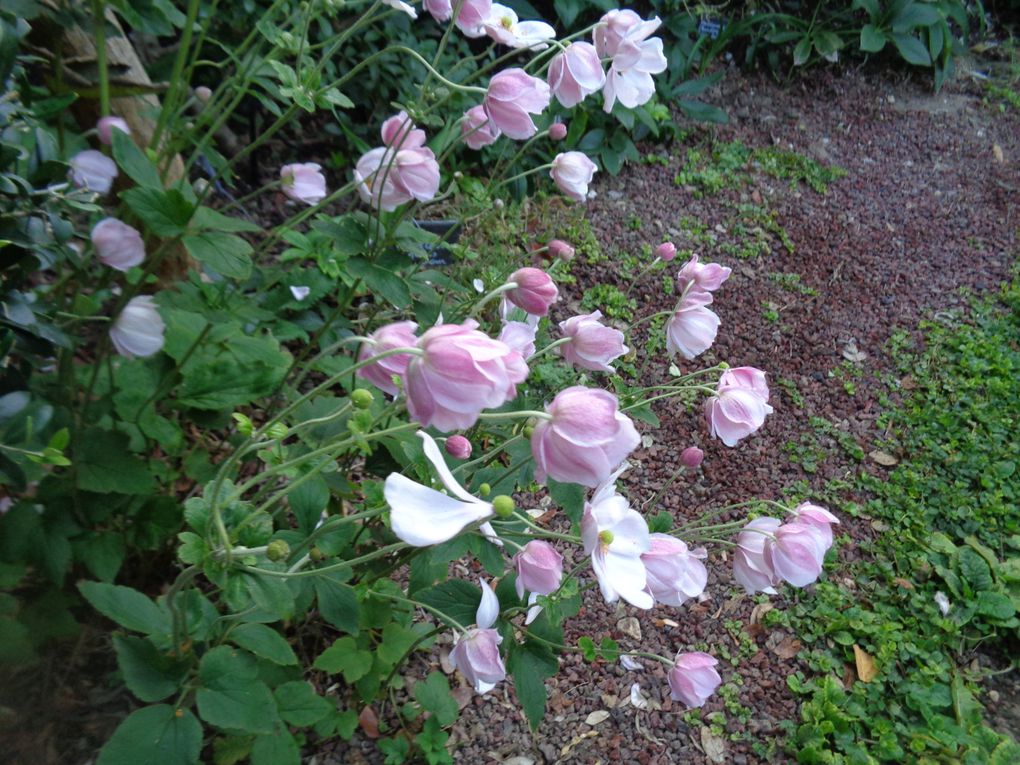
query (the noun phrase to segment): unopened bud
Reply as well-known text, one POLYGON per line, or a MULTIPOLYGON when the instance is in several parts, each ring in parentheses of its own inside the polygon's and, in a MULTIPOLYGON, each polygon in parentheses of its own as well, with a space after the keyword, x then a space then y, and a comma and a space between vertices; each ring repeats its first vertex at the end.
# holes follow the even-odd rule
POLYGON ((479 495, 485 497, 483 496, 488 496, 491 492, 491 485, 487 483, 484 483, 479 486, 478 491, 479 495))
POLYGON ((563 140, 567 135, 567 127, 564 123, 558 122, 550 126, 549 131, 549 136, 551 140, 558 141, 563 140))
POLYGON ((497 199, 493 201, 493 204, 494 208, 498 209, 502 209, 505 205, 504 201, 501 199, 497 199))
POLYGON ((472 444, 468 439, 461 435, 455 435, 447 438, 445 445, 446 452, 455 459, 462 460, 468 459, 471 455, 472 451, 472 444))
POLYGON ((664 242, 657 247, 654 252, 656 257, 665 262, 671 262, 676 256, 677 251, 675 245, 671 242, 664 242))
POLYGON ((252 421, 246 415, 236 412, 231 415, 232 417, 237 424, 237 428, 239 433, 244 436, 249 437, 252 435, 254 428, 252 421))
POLYGON ((513 514, 515 507, 513 500, 509 496, 503 495, 495 497, 492 503, 495 514, 501 518, 509 518, 513 514))
POLYGON ((535 429, 533 425, 527 425, 523 428, 522 433, 525 438, 530 439, 533 434, 535 429))
POLYGON ((313 546, 309 551, 309 557, 314 561, 321 561, 325 557, 323 553, 317 546, 313 546))
POLYGON ((730 368, 728 363, 724 361, 718 364, 719 368, 725 370, 730 368))
POLYGON ((280 440, 286 437, 289 431, 288 427, 282 423, 275 423, 267 429, 267 434, 271 439, 280 440))
POLYGON ((270 561, 277 562, 286 559, 290 553, 290 548, 287 542, 283 540, 275 540, 268 545, 266 553, 267 557, 270 561))
POLYGON ((208 103, 212 96, 212 90, 208 87, 204 86, 200 86, 195 88, 194 92, 197 99, 203 103, 208 103))
POLYGON ((350 398, 353 406, 358 409, 367 409, 372 405, 374 398, 372 392, 364 388, 360 388, 353 391, 350 398))
POLYGON ((704 458, 704 451, 695 446, 690 446, 684 450, 681 454, 680 460, 682 464, 689 468, 696 468, 701 464, 704 458))
POLYGON ((195 194, 201 196, 205 194, 209 188, 209 182, 203 178, 198 178, 192 184, 195 194))
POLYGON ((548 243, 548 252, 551 257, 566 261, 572 260, 575 255, 575 249, 568 243, 562 240, 554 239, 548 243))

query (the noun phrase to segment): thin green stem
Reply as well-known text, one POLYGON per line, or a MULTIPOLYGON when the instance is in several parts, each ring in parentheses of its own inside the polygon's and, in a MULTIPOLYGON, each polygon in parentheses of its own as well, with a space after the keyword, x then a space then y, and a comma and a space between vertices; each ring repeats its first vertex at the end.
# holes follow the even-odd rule
POLYGON ((201 0, 188 0, 187 14, 178 49, 174 62, 169 81, 170 85, 169 90, 165 96, 163 107, 160 111, 150 144, 150 148, 158 149, 164 131, 177 99, 177 95, 181 89, 187 87, 187 83, 182 81, 182 75, 185 63, 188 57, 194 28, 201 0))
POLYGON ((561 346, 572 342, 573 338, 569 337, 561 338, 555 341, 533 354, 528 360, 529 365, 533 363, 534 359, 561 346))
POLYGON ((107 116, 111 114, 109 75, 107 56, 105 5, 104 0, 92 0, 92 6, 95 29, 96 63, 98 71, 99 85, 100 115, 107 116))

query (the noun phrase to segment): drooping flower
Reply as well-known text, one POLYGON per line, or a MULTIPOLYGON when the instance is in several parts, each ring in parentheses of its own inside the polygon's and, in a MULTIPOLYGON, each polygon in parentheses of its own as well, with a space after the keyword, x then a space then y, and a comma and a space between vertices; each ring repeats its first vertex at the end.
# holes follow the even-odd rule
POLYGON ((568 129, 566 124, 562 122, 554 122, 549 128, 549 138, 554 141, 559 141, 565 139, 568 133, 568 129))
POLYGON ((561 481, 595 487, 607 479, 612 473, 640 443, 640 438, 630 418, 620 412, 617 396, 603 390, 574 386, 561 391, 546 408, 552 419, 542 419, 535 427, 531 441, 532 453, 534 457, 536 481, 544 482, 549 477, 561 481))
POLYGON ((766 543, 782 523, 779 519, 770 517, 761 517, 750 521, 738 535, 736 540, 737 546, 734 552, 734 578, 750 594, 761 591, 770 594, 776 594, 775 586, 779 580, 770 562, 766 560, 764 553, 766 543))
POLYGON ((555 38, 555 29, 543 21, 519 21, 516 13, 513 9, 498 3, 492 3, 489 15, 482 25, 485 33, 496 42, 513 48, 539 51, 548 48, 548 41, 555 38))
POLYGON ((704 452, 696 446, 690 446, 683 450, 681 454, 680 460, 682 464, 691 469, 696 468, 701 464, 704 458, 704 452))
POLYGON ((595 371, 613 372, 612 361, 628 352, 628 348, 624 343, 624 333, 601 323, 602 314, 597 310, 591 314, 575 316, 559 323, 559 328, 570 341, 559 348, 560 353, 566 361, 579 367, 595 371))
POLYGON ((817 530, 803 523, 793 522, 783 524, 773 532, 772 538, 767 539, 764 548, 764 560, 779 577, 796 587, 803 587, 816 581, 822 570, 825 554, 824 542, 817 530))
POLYGON ((841 523, 836 516, 826 509, 808 502, 803 502, 792 511, 791 516, 799 523, 806 525, 816 531, 826 552, 833 544, 833 533, 831 525, 841 523))
POLYGON ((655 257, 656 257, 664 262, 670 262, 675 258, 677 251, 676 246, 671 242, 667 241, 657 246, 654 252, 655 257))
POLYGON ((288 197, 296 201, 311 205, 316 204, 326 197, 326 180, 321 171, 321 166, 316 163, 294 163, 281 167, 280 172, 283 193, 288 197))
MULTIPOLYGON (((363 344, 358 357, 358 361, 365 361, 383 352, 399 348, 414 348, 418 340, 415 334, 419 325, 412 321, 402 321, 385 325, 372 333, 369 338, 372 342, 363 344)), ((388 356, 357 370, 356 374, 392 396, 397 396, 399 389, 393 378, 403 376, 411 359, 411 355, 402 353, 388 356)))
POLYGON ((532 321, 530 317, 528 321, 504 321, 503 326, 498 339, 520 354, 524 360, 530 359, 536 352, 535 342, 537 331, 537 323, 532 321))
POLYGON ((647 589, 657 603, 678 607, 687 600, 698 597, 704 590, 707 583, 707 569, 701 560, 708 556, 703 547, 691 551, 684 542, 676 538, 665 534, 656 533, 650 535, 650 547, 640 558, 646 569, 647 589))
POLYGON ((398 473, 391 473, 384 482, 384 496, 390 508, 391 527, 395 535, 404 542, 415 547, 424 547, 443 543, 453 538, 469 525, 483 521, 494 514, 493 504, 472 496, 458 483, 449 469, 434 439, 422 430, 416 434, 422 439, 424 452, 440 480, 453 497, 418 483, 398 473))
POLYGON ((598 55, 602 58, 611 58, 615 56, 622 41, 628 37, 641 40, 645 39, 659 27, 661 23, 657 16, 649 20, 644 20, 635 12, 629 9, 617 9, 608 12, 600 20, 593 30, 593 39, 598 55))
POLYGON ((513 563, 517 574, 516 587, 518 597, 523 598, 525 591, 542 595, 549 595, 559 588, 563 574, 563 557, 550 543, 543 540, 532 540, 514 556, 513 563))
POLYGON ((456 25, 465 36, 473 38, 485 36, 485 22, 492 16, 492 0, 463 0, 460 11, 455 21, 456 25))
POLYGON ((651 608, 654 604, 653 597, 647 591, 646 570, 641 557, 650 547, 650 537, 647 524, 641 515, 630 507, 629 502, 615 491, 615 481, 626 465, 608 476, 605 482, 598 487, 590 501, 586 502, 581 523, 581 530, 585 554, 591 556, 593 572, 607 603, 613 603, 622 598, 638 608, 651 608))
POLYGON ((475 320, 468 320, 460 325, 452 324, 440 325, 427 330, 419 339, 417 345, 422 355, 413 357, 407 367, 405 378, 408 411, 412 418, 426 426, 432 426, 442 431, 461 430, 471 427, 484 409, 499 407, 516 396, 516 385, 527 377, 528 367, 519 353, 500 341, 490 338, 478 330, 475 320))
POLYGON ((354 177, 358 185, 358 192, 363 201, 375 208, 390 212, 414 199, 424 202, 433 199, 438 191, 440 180, 440 170, 433 151, 423 145, 412 148, 395 151, 388 147, 378 147, 369 151, 360 158, 354 170, 354 177))
POLYGON ((547 78, 553 94, 564 108, 573 108, 588 96, 601 90, 606 81, 606 76, 596 49, 592 44, 585 42, 568 43, 567 48, 555 56, 550 63, 547 78))
POLYGON ((108 193, 119 173, 114 161, 97 150, 87 149, 76 154, 69 162, 71 169, 72 182, 79 188, 84 188, 102 195, 108 193))
POLYGON ((482 598, 476 613, 477 628, 467 630, 464 635, 460 636, 450 654, 450 661, 465 677, 472 685, 477 693, 484 694, 505 678, 506 671, 498 649, 503 637, 492 627, 499 613, 498 599, 488 584, 481 580, 482 598))
POLYGON ((569 261, 573 259, 576 253, 575 248, 565 241, 557 239, 553 239, 548 244, 548 251, 550 256, 565 261, 569 261))
POLYGON ((570 151, 559 154, 554 158, 550 174, 561 192, 575 201, 582 202, 586 200, 589 186, 598 167, 584 153, 577 151, 570 151))
POLYGON ((461 123, 462 138, 469 148, 478 150, 495 142, 500 135, 500 131, 489 118, 482 105, 477 105, 467 110, 461 123))
POLYGON ((750 367, 742 367, 728 370, 721 375, 715 396, 706 401, 705 410, 710 432, 728 446, 733 447, 742 439, 759 429, 773 409, 767 402, 769 394, 764 372, 750 367))
POLYGON ((690 708, 700 708, 723 681, 714 667, 719 663, 711 655, 701 652, 679 652, 675 659, 673 668, 668 672, 668 681, 672 698, 685 704, 690 708))
POLYGON ((688 291, 684 295, 677 310, 672 315, 665 326, 667 351, 671 354, 678 353, 686 359, 691 360, 710 348, 715 341, 720 323, 718 316, 706 306, 711 300, 711 295, 705 292, 695 291, 688 291))
POLYGON ((655 85, 651 75, 664 72, 668 64, 663 52, 663 44, 661 38, 643 39, 635 39, 631 34, 619 44, 611 63, 604 90, 604 111, 609 114, 617 100, 627 108, 635 108, 649 101, 655 93, 655 85))
POLYGON ((131 298, 109 330, 109 336, 119 354, 128 357, 147 357, 153 355, 162 349, 164 342, 165 326, 152 296, 146 295, 131 298))
POLYGON ((732 269, 716 263, 700 264, 698 254, 693 254, 690 260, 679 270, 677 278, 678 286, 683 292, 690 289, 711 292, 718 290, 731 274, 732 269))
POLYGON ((445 449, 448 454, 458 460, 464 460, 470 457, 473 449, 470 441, 465 437, 461 435, 455 435, 447 438, 445 444, 445 449))
POLYGON ((427 139, 424 131, 417 129, 414 123, 404 110, 384 121, 381 127, 380 134, 385 146, 396 149, 411 149, 423 147, 427 139))
POLYGON ((118 116, 103 116, 98 120, 96 128, 98 137, 101 143, 108 146, 112 145, 112 130, 118 130, 128 135, 132 134, 130 128, 127 122, 118 116))
POLYGON ((521 68, 511 68, 498 73, 491 78, 483 103, 484 110, 495 127, 513 140, 523 140, 531 137, 537 133, 537 128, 532 119, 531 114, 539 114, 549 106, 551 95, 549 87, 544 81, 529 75, 521 68))
POLYGON ((90 237, 99 259, 103 264, 120 271, 125 271, 142 263, 145 257, 144 241, 138 230, 114 218, 104 218, 93 227, 90 237))
POLYGON ((548 313, 550 307, 558 299, 558 289, 549 275, 541 269, 530 267, 524 267, 511 274, 507 282, 518 285, 505 293, 505 297, 512 303, 531 315, 544 316, 548 313))
POLYGON ((413 6, 402 0, 381 0, 386 5, 400 11, 408 15, 412 19, 417 19, 417 13, 413 6))

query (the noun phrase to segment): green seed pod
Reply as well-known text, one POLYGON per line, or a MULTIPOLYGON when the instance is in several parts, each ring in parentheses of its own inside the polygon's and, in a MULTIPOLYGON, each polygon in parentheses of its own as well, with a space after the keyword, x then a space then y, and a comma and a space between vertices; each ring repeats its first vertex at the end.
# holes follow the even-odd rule
POLYGON ((479 486, 478 491, 479 495, 485 497, 483 496, 488 496, 491 492, 491 487, 489 483, 484 483, 479 486))
POLYGON ((286 559, 290 553, 290 548, 287 542, 283 540, 275 540, 268 545, 266 553, 269 560, 276 562, 286 559))
POLYGON ((374 397, 371 391, 361 388, 363 389, 357 389, 352 392, 350 398, 353 406, 358 409, 368 409, 372 404, 374 400, 374 397))
POLYGON ((321 550, 317 546, 313 546, 309 552, 309 557, 314 561, 321 561, 325 556, 321 550))
POLYGON ((289 431, 288 427, 282 423, 275 423, 268 429, 267 434, 271 439, 280 440, 287 436, 289 431))
POLYGON ((515 507, 513 500, 509 496, 503 495, 499 495, 493 499, 492 503, 495 514, 501 518, 509 518, 513 514, 515 507))

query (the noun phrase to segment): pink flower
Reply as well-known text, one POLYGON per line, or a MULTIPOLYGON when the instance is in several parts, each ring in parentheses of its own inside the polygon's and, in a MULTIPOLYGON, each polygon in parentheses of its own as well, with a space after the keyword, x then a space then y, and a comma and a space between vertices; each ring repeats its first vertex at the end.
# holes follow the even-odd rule
POLYGON ((552 141, 559 141, 565 139, 568 133, 567 125, 561 122, 556 122, 549 127, 549 136, 552 141))
POLYGON ((723 680, 714 668, 718 663, 711 655, 701 652, 680 652, 676 656, 674 666, 668 673, 668 680, 672 699, 683 702, 690 708, 700 708, 714 692, 723 680))
POLYGON ((484 32, 496 42, 514 48, 525 48, 536 51, 545 50, 548 46, 547 41, 555 37, 555 30, 547 23, 540 21, 528 21, 520 22, 514 10, 499 3, 492 3, 489 16, 483 23, 484 32))
POLYGON ((436 21, 440 23, 447 21, 452 17, 452 4, 451 0, 423 0, 423 6, 425 10, 429 12, 436 21))
POLYGON ((99 119, 96 127, 98 137, 101 143, 108 146, 112 145, 112 131, 116 129, 128 135, 132 134, 128 124, 124 119, 114 116, 104 116, 99 119))
POLYGON ((213 92, 208 86, 197 86, 194 91, 195 97, 204 104, 208 103, 211 98, 212 98, 213 92))
POLYGON ((71 174, 73 185, 104 195, 110 191, 114 180, 119 175, 117 167, 113 160, 96 150, 88 149, 77 153, 69 162, 71 169, 71 174))
POLYGON ((283 166, 280 170, 280 175, 283 193, 291 199, 311 205, 316 204, 326 197, 326 180, 321 171, 321 165, 314 163, 297 163, 283 166))
POLYGON ((710 292, 718 290, 731 274, 732 269, 715 263, 703 264, 699 263, 698 255, 694 254, 691 258, 680 270, 678 274, 678 285, 681 290, 696 290, 710 292))
POLYGON ((516 384, 523 382, 528 373, 528 367, 519 353, 500 341, 492 339, 477 330, 477 321, 468 320, 461 325, 450 324, 437 326, 428 330, 419 338, 417 346, 423 354, 413 358, 408 365, 405 378, 408 411, 412 418, 426 426, 432 426, 442 431, 470 428, 484 409, 499 407, 516 396, 516 384))
POLYGON ((495 128, 515 140, 523 140, 531 137, 538 132, 530 114, 539 114, 549 106, 551 95, 549 87, 544 81, 529 75, 521 68, 511 68, 498 73, 491 78, 483 104, 484 109, 495 128))
POLYGON ((635 39, 642 40, 646 38, 660 26, 661 22, 657 17, 650 20, 645 21, 634 11, 627 9, 613 10, 604 15, 593 31, 593 38, 598 55, 602 58, 610 58, 615 56, 622 41, 628 37, 635 39))
POLYGON ((585 503, 581 526, 585 554, 591 556, 593 570, 606 603, 613 603, 621 598, 640 608, 651 608, 655 602, 646 588, 647 583, 646 570, 641 556, 650 549, 650 537, 646 523, 640 514, 631 508, 627 500, 615 492, 614 482, 622 468, 606 477, 606 481, 598 487, 590 502, 585 503))
POLYGON ((493 0, 464 0, 455 23, 465 36, 475 38, 484 36, 485 32, 484 24, 492 14, 493 0))
POLYGON ((794 509, 791 514, 797 523, 803 524, 816 531, 825 551, 831 547, 833 542, 833 533, 830 525, 840 523, 837 517, 825 508, 804 501, 794 509))
POLYGON ((525 591, 548 596, 559 588, 563 574, 563 557, 549 542, 541 540, 533 540, 514 556, 513 561, 517 573, 516 590, 519 598, 523 598, 525 591))
POLYGON ((706 416, 711 434, 720 438, 724 444, 731 447, 736 445, 740 440, 758 430, 764 422, 765 417, 774 410, 767 402, 769 394, 764 372, 750 367, 729 369, 721 376, 715 395, 705 403, 706 416))
POLYGON ((575 316, 559 323, 559 327, 570 342, 560 347, 560 353, 566 361, 579 367, 595 371, 613 372, 611 361, 627 353, 629 349, 624 343, 624 334, 615 328, 606 326, 600 322, 602 315, 599 310, 590 314, 575 316))
POLYGON ((497 630, 491 628, 495 621, 499 611, 498 600, 488 584, 482 580, 482 598, 476 613, 477 629, 469 629, 457 641, 450 654, 450 663, 459 670, 472 685, 477 693, 484 694, 505 678, 506 671, 497 647, 503 640, 497 630))
MULTIPOLYGON (((416 346, 417 340, 415 333, 419 325, 412 321, 402 321, 389 324, 379 328, 368 337, 373 343, 365 343, 360 350, 358 361, 365 361, 383 352, 402 347, 412 348, 416 346)), ((356 371, 357 376, 367 380, 383 391, 393 396, 398 395, 399 389, 393 378, 404 376, 412 355, 403 353, 385 357, 374 363, 367 365, 356 371)))
POLYGON ((373 207, 389 212, 412 200, 429 201, 435 197, 440 183, 440 170, 432 149, 422 146, 396 151, 387 147, 378 147, 364 154, 357 163, 354 174, 362 200, 373 207))
POLYGON ((587 199, 588 187, 598 167, 583 153, 576 150, 558 154, 554 159, 550 173, 558 188, 567 196, 579 202, 583 202, 587 199))
POLYGON ((647 589, 657 603, 678 607, 687 600, 698 597, 704 590, 707 583, 707 570, 701 560, 708 556, 703 547, 690 551, 684 542, 676 538, 665 534, 656 533, 650 535, 650 548, 640 558, 646 569, 647 589))
POLYGON ((123 309, 109 331, 110 338, 119 354, 128 357, 147 357, 153 355, 162 349, 164 342, 165 325, 151 295, 133 297, 123 309))
POLYGON ((704 458, 704 452, 696 446, 690 446, 683 450, 680 459, 682 464, 690 468, 697 468, 702 462, 704 458))
POLYGON ((657 247, 654 252, 655 257, 656 257, 664 262, 670 262, 675 258, 677 251, 675 245, 671 242, 664 242, 657 247))
POLYGON ((667 351, 671 354, 679 353, 686 359, 691 360, 710 348, 716 338, 720 321, 717 315, 705 306, 713 298, 706 292, 688 291, 682 298, 679 307, 665 326, 667 351))
POLYGON ((535 354, 536 350, 535 344, 537 325, 531 322, 511 321, 505 321, 498 339, 514 350, 521 354, 522 358, 526 360, 535 354))
POLYGON ((651 75, 663 72, 667 66, 667 61, 663 53, 662 39, 638 40, 629 35, 618 46, 608 73, 604 90, 604 111, 610 114, 617 99, 626 107, 634 108, 647 102, 655 94, 655 85, 651 75))
POLYGON ((545 316, 551 306, 558 298, 558 289, 548 274, 540 269, 528 267, 516 270, 509 278, 509 283, 514 283, 518 286, 505 293, 507 299, 512 303, 530 314, 538 316, 545 316))
POLYGON ((90 237, 99 259, 103 264, 120 271, 126 271, 143 262, 146 254, 142 237, 138 230, 114 218, 104 218, 93 227, 90 237))
POLYGON ((575 248, 568 243, 558 239, 553 239, 547 244, 549 255, 560 260, 569 261, 573 259, 576 253, 575 248))
POLYGON ((381 127, 381 136, 384 144, 388 147, 399 149, 411 149, 423 147, 427 138, 424 131, 416 128, 413 122, 404 110, 384 121, 381 127))
POLYGON ((445 445, 445 449, 448 454, 455 459, 462 460, 468 459, 471 455, 473 448, 471 442, 465 437, 461 435, 455 435, 446 439, 445 445))
POLYGON ((561 391, 546 408, 552 419, 542 419, 535 427, 531 442, 536 478, 539 482, 546 482, 547 478, 594 487, 606 480, 617 466, 640 444, 640 438, 631 420, 619 411, 617 397, 607 391, 575 386, 561 391))
POLYGON ((467 111, 461 123, 461 130, 463 139, 470 149, 478 150, 495 142, 501 133, 489 119, 482 105, 476 105, 467 111))
POLYGON ((594 46, 586 42, 570 43, 565 50, 555 56, 550 63, 548 74, 548 82, 553 93, 562 106, 570 108, 578 104, 588 96, 602 89, 606 81, 606 76, 599 57, 594 46))
POLYGON ((770 517, 760 517, 749 522, 737 537, 734 555, 734 578, 750 594, 761 591, 771 594, 775 593, 775 585, 779 581, 771 563, 765 558, 764 549, 771 536, 781 524, 781 520, 770 517))
POLYGON ((440 168, 432 150, 426 147, 420 147, 409 150, 405 149, 397 152, 393 172, 395 172, 394 183, 410 197, 420 202, 430 201, 436 196, 440 183, 440 168))
POLYGON ((390 525, 395 535, 406 544, 416 547, 425 547, 449 541, 468 526, 485 521, 494 514, 493 505, 471 495, 457 482, 445 461, 434 439, 422 430, 416 433, 422 440, 425 457, 431 464, 449 495, 418 483, 398 473, 392 473, 386 478, 383 491, 386 502, 390 508, 390 525))
POLYGON ((816 529, 803 523, 794 522, 781 525, 775 530, 773 539, 767 539, 764 548, 764 559, 780 578, 797 587, 803 587, 816 581, 822 569, 825 553, 825 549, 822 539, 816 529))

